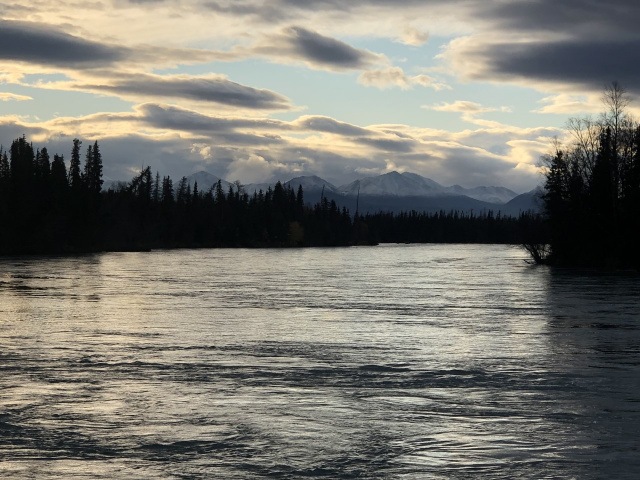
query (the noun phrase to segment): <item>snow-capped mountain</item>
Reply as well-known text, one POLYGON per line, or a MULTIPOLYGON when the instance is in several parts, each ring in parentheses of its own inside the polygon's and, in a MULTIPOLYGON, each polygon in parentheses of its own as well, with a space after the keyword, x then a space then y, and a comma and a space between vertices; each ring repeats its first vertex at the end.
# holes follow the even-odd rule
POLYGON ((468 189, 460 186, 461 185, 454 185, 446 188, 445 190, 451 193, 459 195, 465 195, 471 198, 491 203, 506 203, 515 198, 518 194, 509 189, 502 187, 491 186, 491 187, 482 186, 468 189))
POLYGON ((297 190, 299 186, 302 186, 304 192, 317 190, 321 191, 324 187, 325 192, 338 192, 338 190, 335 186, 323 179, 315 175, 305 176, 296 177, 282 184, 286 187, 291 186, 292 189, 297 190))
POLYGON ((414 173, 405 172, 401 174, 396 171, 374 177, 369 177, 355 181, 347 185, 339 187, 338 191, 345 195, 356 195, 359 187, 360 195, 419 196, 434 196, 463 195, 478 200, 490 203, 506 203, 518 195, 511 190, 503 187, 487 187, 483 186, 468 189, 457 185, 445 187, 430 179, 414 173))
POLYGON ((363 178, 342 186, 337 190, 344 195, 357 195, 359 190, 360 195, 393 196, 431 196, 443 193, 443 187, 432 180, 416 174, 408 173, 401 174, 395 171, 378 176, 363 178))

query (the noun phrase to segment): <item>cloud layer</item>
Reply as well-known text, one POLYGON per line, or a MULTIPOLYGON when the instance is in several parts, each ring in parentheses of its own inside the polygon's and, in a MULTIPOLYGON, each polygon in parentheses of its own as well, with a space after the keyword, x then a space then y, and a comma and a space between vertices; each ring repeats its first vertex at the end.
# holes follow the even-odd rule
POLYGON ((60 118, 46 122, 29 123, 13 119, 0 120, 0 133, 3 139, 22 131, 41 143, 69 150, 72 136, 89 139, 100 138, 105 159, 105 173, 109 178, 125 179, 141 165, 150 165, 174 176, 180 176, 204 168, 230 180, 238 179, 245 183, 268 179, 263 176, 267 171, 271 177, 277 173, 283 181, 296 174, 315 173, 335 183, 344 183, 368 174, 380 174, 391 170, 410 171, 430 176, 442 183, 460 183, 466 186, 505 184, 521 191, 529 190, 540 180, 534 164, 538 155, 546 151, 551 137, 559 133, 553 129, 486 129, 456 133, 398 125, 357 126, 326 117, 305 115, 288 122, 270 119, 210 115, 169 105, 150 103, 137 106, 133 112, 116 114, 97 114, 80 118, 60 118), (167 152, 174 152, 175 158, 167 159, 167 152), (465 171, 465 181, 460 178, 461 171, 465 171), (123 151, 127 146, 135 155, 123 151))
POLYGON ((0 117, 0 140, 7 142, 24 132, 38 142, 67 142, 71 137, 100 138, 110 156, 110 177, 123 178, 146 161, 177 176, 202 167, 222 176, 253 182, 260 175, 314 172, 337 183, 393 169, 414 171, 442 182, 471 186, 498 182, 520 191, 538 183, 537 156, 546 151, 549 137, 564 133, 545 124, 547 117, 597 111, 602 85, 617 79, 632 95, 640 95, 640 5, 630 1, 539 0, 508 2, 497 0, 365 0, 360 2, 293 0, 100 0, 79 6, 76 0, 39 0, 37 10, 31 0, 0 1, 0 104, 7 113, 0 117), (344 103, 363 112, 395 111, 413 119, 420 126, 344 121, 344 103), (519 121, 523 107, 502 99, 501 85, 519 88, 533 98, 527 114, 542 116, 538 127, 516 127, 533 121, 519 121), (81 102, 116 98, 123 101, 114 111, 80 115, 52 93, 81 102), (60 109, 43 120, 23 116, 18 106, 33 115, 39 106, 58 101, 60 109))

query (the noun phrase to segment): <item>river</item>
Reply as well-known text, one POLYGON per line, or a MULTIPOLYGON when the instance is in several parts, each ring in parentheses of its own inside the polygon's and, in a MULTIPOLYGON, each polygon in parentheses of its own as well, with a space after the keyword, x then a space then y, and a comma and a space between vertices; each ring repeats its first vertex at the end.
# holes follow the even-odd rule
POLYGON ((0 478, 23 479, 58 478, 150 479, 357 478, 385 479, 550 478, 640 478, 640 278, 637 274, 570 270, 528 265, 521 249, 497 245, 383 245, 378 247, 283 250, 185 250, 100 254, 76 257, 0 258, 0 478))

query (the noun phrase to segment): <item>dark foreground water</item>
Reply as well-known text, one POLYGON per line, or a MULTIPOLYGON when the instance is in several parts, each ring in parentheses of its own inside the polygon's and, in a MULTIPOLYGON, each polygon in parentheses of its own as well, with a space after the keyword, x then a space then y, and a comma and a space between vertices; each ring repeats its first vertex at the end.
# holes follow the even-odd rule
POLYGON ((337 249, 275 250, 212 250, 105 254, 75 258, 0 259, 0 478, 96 478, 113 479, 388 478, 392 479, 509 478, 640 478, 640 277, 630 274, 581 273, 527 265, 520 250, 503 246, 427 245, 337 249))

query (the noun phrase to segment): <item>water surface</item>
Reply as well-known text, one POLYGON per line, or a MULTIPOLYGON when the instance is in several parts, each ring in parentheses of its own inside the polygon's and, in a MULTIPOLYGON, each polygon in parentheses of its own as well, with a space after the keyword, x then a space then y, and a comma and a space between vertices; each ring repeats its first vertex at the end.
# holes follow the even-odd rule
POLYGON ((512 247, 489 245, 392 245, 364 248, 281 250, 193 250, 115 253, 69 258, 0 258, 0 478, 204 479, 299 478, 577 478, 639 478, 640 470, 640 278, 634 274, 579 272, 526 265, 524 252, 512 247))

